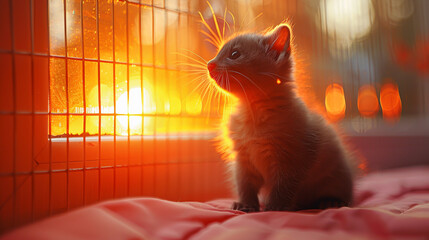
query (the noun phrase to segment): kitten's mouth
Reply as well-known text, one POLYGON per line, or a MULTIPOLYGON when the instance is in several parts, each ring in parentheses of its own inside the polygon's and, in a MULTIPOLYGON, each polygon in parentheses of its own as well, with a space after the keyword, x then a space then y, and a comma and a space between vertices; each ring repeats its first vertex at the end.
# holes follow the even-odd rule
POLYGON ((219 84, 219 73, 215 70, 217 66, 215 63, 211 62, 209 62, 207 66, 207 68, 209 72, 210 77, 214 80, 219 84))
MULTIPOLYGON (((215 81, 217 86, 221 88, 226 90, 227 86, 227 76, 225 75, 226 71, 227 70, 221 69, 217 66, 217 64, 212 61, 210 61, 207 66, 208 71, 211 78, 215 81)), ((229 90, 229 87, 228 88, 229 90)))
POLYGON ((209 71, 209 74, 212 79, 216 80, 216 77, 219 75, 213 71, 209 71))
POLYGON ((212 71, 210 72, 209 70, 210 77, 218 83, 219 83, 219 74, 216 72, 212 71))

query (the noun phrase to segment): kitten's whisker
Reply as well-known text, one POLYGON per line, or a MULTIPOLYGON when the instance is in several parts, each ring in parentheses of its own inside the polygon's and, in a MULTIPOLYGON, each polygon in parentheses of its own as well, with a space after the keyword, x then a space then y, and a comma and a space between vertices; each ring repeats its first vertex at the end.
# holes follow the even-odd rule
POLYGON ((180 60, 174 62, 177 64, 182 65, 194 66, 200 69, 204 68, 205 70, 207 65, 199 62, 193 61, 195 62, 183 61, 178 61, 180 60))
POLYGON ((212 15, 215 25, 218 35, 220 42, 219 42, 220 44, 223 40, 223 39, 221 35, 217 20, 216 15, 209 1, 207 1, 207 5, 208 4, 211 11, 212 15))
POLYGON ((225 7, 225 9, 223 17, 223 24, 222 35, 222 39, 224 39, 225 34, 225 30, 226 18, 225 18, 227 10, 227 7, 225 7))
POLYGON ((203 77, 203 76, 207 76, 207 71, 198 69, 188 69, 186 70, 181 70, 181 71, 183 74, 184 75, 183 78, 189 76, 199 75, 203 77))
POLYGON ((206 76, 207 72, 205 70, 195 69, 189 69, 187 70, 183 70, 181 71, 185 74, 183 75, 190 76, 195 75, 206 76))
POLYGON ((200 65, 193 63, 184 62, 180 62, 176 64, 183 66, 187 66, 194 67, 200 69, 206 69, 206 66, 200 65))
POLYGON ((263 15, 263 12, 260 13, 250 21, 247 23, 246 27, 247 27, 252 23, 258 19, 259 17, 263 15))
POLYGON ((233 20, 234 33, 235 31, 236 33, 236 25, 235 18, 231 11, 228 11, 228 12, 232 18, 233 20))
MULTIPOLYGON (((213 92, 215 93, 214 98, 214 99, 216 102, 216 107, 217 105, 216 112, 219 112, 220 102, 220 95, 223 94, 219 90, 216 85, 213 84, 213 92)), ((222 75, 222 83, 224 86, 225 82, 225 77, 226 76, 222 75)))
POLYGON ((185 54, 178 52, 174 53, 174 54, 185 57, 186 58, 193 61, 193 62, 198 63, 199 63, 204 66, 208 64, 207 63, 206 61, 202 61, 200 60, 185 54))
POLYGON ((207 83, 204 82, 206 81, 202 81, 196 85, 193 89, 191 93, 192 93, 196 90, 197 90, 202 86, 207 83))
POLYGON ((208 33, 202 30, 200 32, 209 38, 207 39, 203 39, 206 41, 207 41, 212 44, 217 48, 219 48, 220 44, 217 43, 217 40, 216 40, 208 33))
POLYGON ((228 82, 227 87, 228 92, 230 92, 230 86, 229 73, 227 70, 226 72, 227 80, 228 81, 227 84, 228 82))
MULTIPOLYGON (((212 29, 205 20, 202 16, 200 12, 199 12, 201 20, 201 21, 198 22, 202 23, 209 32, 210 33, 209 37, 213 39, 214 39, 215 42, 218 42, 219 40, 216 35, 212 29)), ((204 32, 206 31, 202 30, 200 31, 204 31, 204 32)))
POLYGON ((203 75, 207 73, 207 71, 206 70, 194 69, 187 69, 189 70, 184 70, 182 71, 187 73, 186 74, 190 75, 199 74, 203 75))
MULTIPOLYGON (((207 99, 208 107, 207 120, 208 122, 208 118, 211 114, 212 98, 214 93, 216 89, 215 88, 211 83, 210 86, 210 87, 207 99)), ((222 75, 221 77, 221 83, 222 81, 222 75)))
POLYGON ((207 74, 207 70, 197 69, 182 69, 181 71, 187 74, 188 75, 193 75, 198 74, 202 75, 202 76, 207 74))
MULTIPOLYGON (((188 95, 191 96, 197 93, 198 92, 203 92, 207 87, 207 85, 200 85, 200 86, 191 91, 188 95)), ((204 99, 201 95, 201 101, 205 100, 204 99)))
POLYGON ((247 79, 255 86, 267 97, 268 97, 267 93, 261 88, 252 80, 247 76, 237 71, 231 70, 230 70, 231 72, 236 73, 246 78, 247 79))
POLYGON ((205 81, 201 81, 198 85, 193 88, 193 90, 188 94, 191 95, 195 93, 193 92, 195 92, 201 88, 204 88, 207 84, 205 81))
POLYGON ((208 39, 204 39, 204 41, 206 41, 213 45, 217 50, 219 48, 216 43, 215 44, 212 40, 208 39))
MULTIPOLYGON (((228 71, 225 71, 226 75, 226 85, 225 83, 227 91, 230 92, 230 87, 229 76, 228 71)), ((229 97, 225 94, 221 94, 223 95, 223 108, 222 115, 225 114, 226 107, 227 97, 229 97)))
POLYGON ((199 58, 205 63, 207 64, 207 62, 203 57, 191 50, 187 49, 182 49, 185 51, 187 51, 192 54, 199 58))
POLYGON ((185 75, 180 77, 177 79, 182 80, 186 78, 187 80, 188 81, 184 84, 187 85, 192 84, 200 78, 204 78, 204 75, 203 74, 195 73, 185 73, 187 74, 183 74, 185 75), (194 77, 190 80, 187 78, 194 76, 196 77, 194 77))
POLYGON ((218 49, 219 49, 220 44, 217 39, 212 36, 211 34, 206 32, 207 31, 201 30, 200 31, 201 33, 207 37, 207 38, 203 40, 206 41, 210 43, 218 49))
POLYGON ((201 20, 201 22, 209 31, 216 40, 215 42, 220 44, 217 45, 220 46, 221 41, 216 35, 208 24, 205 20, 201 13, 202 12, 198 12, 200 16, 201 20))
POLYGON ((242 31, 244 27, 244 23, 247 18, 248 18, 248 14, 245 14, 240 24, 239 29, 238 31, 241 32, 242 31))
POLYGON ((190 77, 194 76, 191 80, 187 80, 187 82, 185 83, 187 86, 192 84, 196 84, 195 82, 201 83, 199 82, 205 82, 207 81, 205 76, 201 75, 192 74, 194 75, 189 75, 190 77))
POLYGON ((201 98, 204 104, 204 112, 202 113, 207 114, 207 110, 206 110, 208 102, 207 95, 211 91, 210 88, 211 90, 211 85, 207 84, 206 86, 205 84, 205 87, 202 91, 202 93, 201 98))
MULTIPOLYGON (((211 102, 213 102, 215 103, 213 104, 217 105, 217 103, 218 102, 214 102, 216 100, 217 93, 216 89, 212 87, 212 95, 211 99, 212 98, 211 102)), ((210 116, 214 116, 213 112, 215 111, 214 105, 212 108, 213 103, 209 106, 211 107, 210 116)))
POLYGON ((212 116, 213 116, 213 101, 215 98, 217 94, 217 92, 216 88, 212 85, 211 90, 211 94, 209 96, 209 115, 212 116))
MULTIPOLYGON (((226 24, 226 26, 230 32, 233 32, 233 29, 232 31, 230 24, 227 22, 226 17, 224 20, 226 24)), ((225 38, 224 37, 224 39, 225 39, 225 38)))
POLYGON ((199 71, 202 74, 207 73, 207 69, 205 68, 194 66, 189 65, 185 64, 177 64, 177 66, 181 66, 181 68, 179 70, 182 72, 195 72, 199 71))
POLYGON ((230 79, 229 72, 225 70, 226 82, 226 86, 225 86, 228 93, 232 92, 231 91, 230 84, 230 79))
POLYGON ((209 89, 210 89, 211 85, 211 84, 206 84, 205 86, 207 87, 203 90, 202 99, 204 99, 206 95, 207 94, 209 89))
POLYGON ((222 101, 221 96, 222 98, 222 93, 220 91, 216 91, 217 101, 217 114, 219 113, 221 105, 220 104, 222 101))
POLYGON ((180 71, 185 72, 196 72, 207 73, 207 68, 206 68, 191 66, 184 64, 182 65, 181 63, 177 63, 177 65, 183 66, 187 66, 190 68, 184 68, 180 69, 180 71))

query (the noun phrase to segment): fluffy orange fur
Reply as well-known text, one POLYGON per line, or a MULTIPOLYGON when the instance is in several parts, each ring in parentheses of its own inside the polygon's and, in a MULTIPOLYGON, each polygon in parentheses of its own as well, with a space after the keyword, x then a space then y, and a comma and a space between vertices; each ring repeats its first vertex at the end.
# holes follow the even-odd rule
POLYGON ((234 203, 233 209, 245 211, 259 211, 261 199, 265 210, 292 210, 347 206, 351 204, 354 172, 354 156, 346 147, 336 130, 320 115, 309 109, 296 93, 295 84, 292 39, 289 25, 281 24, 264 35, 256 34, 248 34, 238 35, 224 44, 215 58, 209 62, 216 67, 211 70, 210 74, 218 86, 236 96, 238 100, 231 114, 223 125, 219 152, 229 161, 232 178, 235 183, 238 201, 234 203))

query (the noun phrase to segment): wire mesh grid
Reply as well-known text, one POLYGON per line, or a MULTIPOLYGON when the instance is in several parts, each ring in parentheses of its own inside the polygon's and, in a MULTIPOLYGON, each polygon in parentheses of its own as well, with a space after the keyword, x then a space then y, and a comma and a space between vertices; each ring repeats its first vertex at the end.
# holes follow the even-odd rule
MULTIPOLYGON (((4 132, 2 142, 0 217, 2 231, 57 213, 103 200, 131 196, 156 196, 173 200, 203 200, 227 194, 219 183, 224 180, 222 165, 209 140, 214 135, 207 131, 208 121, 217 116, 202 114, 201 110, 191 111, 168 109, 154 111, 147 103, 145 84, 146 73, 150 78, 150 94, 155 95, 163 91, 161 98, 167 98, 175 87, 181 99, 187 97, 178 82, 180 70, 167 52, 177 47, 181 39, 176 36, 168 36, 174 32, 166 28, 157 33, 159 27, 167 23, 169 14, 176 18, 171 29, 185 31, 196 19, 196 9, 190 10, 191 3, 175 1, 175 7, 166 2, 142 3, 131 1, 41 1, 1 1, 2 31, 6 36, 1 42, 2 78, 1 128, 4 132), (133 102, 132 89, 138 89, 137 98, 141 103, 133 102), (110 91, 107 95, 102 86, 110 82, 110 91), (125 94, 125 104, 118 105, 118 99, 125 94), (130 27, 137 24, 138 31, 131 34, 130 27), (140 111, 130 111, 135 104, 140 105, 140 111), (103 41, 109 43, 108 49, 102 49, 103 41), (145 34, 149 43, 142 42, 145 34), (88 89, 89 83, 94 83, 92 89, 88 89), (158 26, 155 20, 163 22, 158 26), (131 44, 131 35, 135 42, 131 44)), ((159 102, 150 103, 158 107, 159 102)))
MULTIPOLYGON (((0 0, 0 124, 0 232, 38 219, 103 200, 131 196, 154 196, 172 200, 202 200, 230 196, 225 183, 224 165, 215 152, 212 141, 213 131, 223 114, 222 106, 215 98, 208 101, 203 92, 193 91, 198 84, 190 80, 195 77, 185 74, 188 68, 178 63, 186 62, 187 58, 175 53, 184 50, 201 55, 206 60, 214 56, 216 49, 205 41, 199 23, 199 10, 207 21, 213 19, 206 1, 182 0, 177 1, 157 0, 0 0)), ((335 5, 335 1, 272 1, 231 0, 227 1, 212 1, 214 12, 222 16, 227 6, 234 14, 236 22, 252 30, 262 30, 288 18, 292 20, 294 37, 304 61, 298 62, 297 67, 310 66, 300 70, 306 72, 301 78, 313 89, 307 89, 307 101, 327 108, 328 87, 340 84, 340 98, 344 103, 340 116, 357 131, 365 131, 385 116, 379 109, 383 79, 394 78, 399 86, 405 116, 427 116, 429 103, 427 77, 427 67, 423 61, 417 70, 409 70, 410 63, 403 59, 404 51, 395 52, 395 36, 401 36, 408 41, 419 38, 426 47, 429 25, 425 11, 429 6, 425 1, 412 1, 412 13, 408 13, 410 2, 388 0, 378 3, 370 1, 353 1, 335 5), (376 103, 363 111, 357 105, 361 85, 372 85, 378 92, 376 103), (410 26, 415 30, 402 35, 397 32, 410 26), (359 14, 359 25, 352 19, 355 9, 359 14), (346 15, 341 17, 327 14, 338 10, 346 15), (371 29, 364 33, 366 17, 371 29), (356 6, 356 2, 369 4, 356 6)), ((232 19, 217 17, 232 25, 232 19)))

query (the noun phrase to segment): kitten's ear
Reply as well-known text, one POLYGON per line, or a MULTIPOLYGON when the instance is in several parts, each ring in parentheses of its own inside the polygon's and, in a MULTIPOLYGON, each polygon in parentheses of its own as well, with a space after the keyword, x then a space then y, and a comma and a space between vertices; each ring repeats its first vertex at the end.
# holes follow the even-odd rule
POLYGON ((289 55, 291 50, 290 45, 290 31, 289 27, 285 24, 279 24, 274 30, 270 32, 270 34, 266 36, 266 41, 265 39, 269 51, 275 51, 276 55, 276 57, 280 57, 282 56, 289 55))

